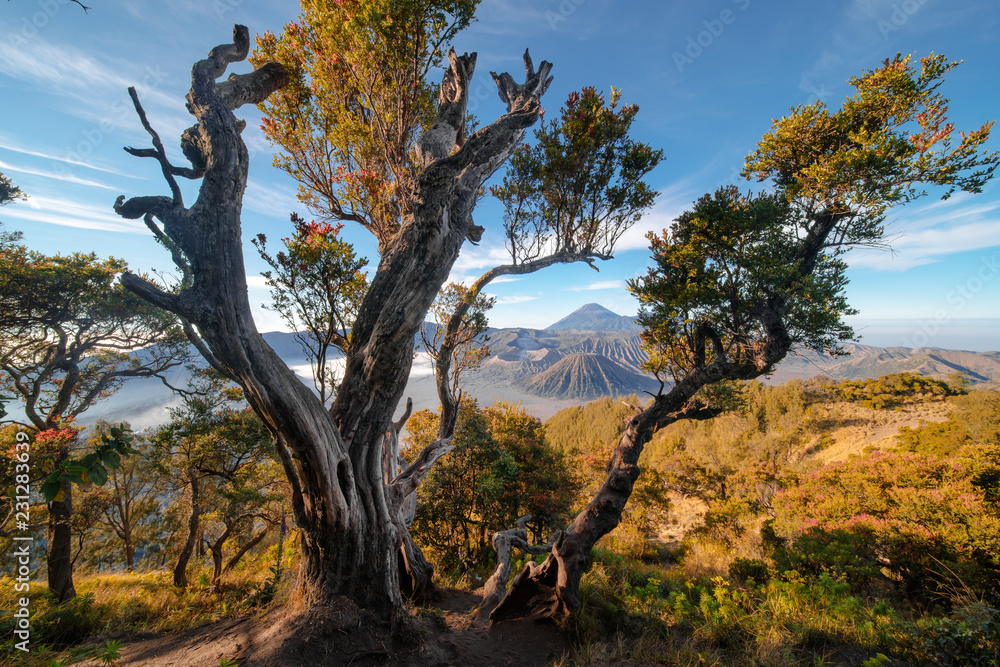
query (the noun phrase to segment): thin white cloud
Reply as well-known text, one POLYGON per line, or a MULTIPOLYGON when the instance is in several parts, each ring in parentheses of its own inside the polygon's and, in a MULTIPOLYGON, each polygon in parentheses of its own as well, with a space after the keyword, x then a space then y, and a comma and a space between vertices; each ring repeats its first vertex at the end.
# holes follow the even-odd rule
POLYGON ((510 256, 502 245, 489 246, 485 245, 473 246, 467 243, 462 249, 449 275, 448 282, 455 282, 468 284, 477 279, 487 270, 493 267, 510 263, 510 256))
POLYGON ((690 207, 692 203, 699 195, 692 178, 687 178, 660 191, 657 203, 642 219, 626 232, 619 241, 615 251, 644 250, 649 247, 649 242, 645 235, 650 232, 657 233, 672 226, 674 221, 682 212, 690 207))
POLYGON ((510 305, 528 302, 536 300, 540 298, 539 296, 519 295, 514 296, 504 296, 497 299, 496 305, 510 305))
POLYGON ((112 187, 99 182, 74 176, 68 173, 59 173, 38 169, 15 166, 0 160, 0 169, 7 171, 39 176, 46 178, 88 186, 106 189, 113 189, 112 187))
POLYGON ((951 254, 976 250, 985 250, 1000 246, 1000 219, 992 219, 952 227, 924 229, 904 236, 894 241, 892 253, 867 250, 859 250, 847 256, 847 261, 851 266, 869 268, 879 270, 902 270, 939 261, 951 254))
MULTIPOLYGON (((0 40, 0 74, 22 82, 28 87, 71 99, 72 103, 62 110, 94 124, 81 138, 92 147, 102 142, 109 131, 124 128, 140 128, 131 101, 126 92, 128 87, 135 86, 146 111, 156 105, 164 108, 177 109, 181 107, 181 99, 164 91, 164 86, 172 79, 171 74, 159 66, 153 67, 129 59, 99 60, 90 53, 62 43, 52 43, 37 35, 29 40, 0 40)), ((0 29, 10 27, 0 22, 0 29)))
POLYGON ((150 232, 140 220, 126 220, 114 214, 110 200, 106 206, 97 206, 62 198, 39 196, 33 196, 25 205, 16 203, 4 208, 4 217, 24 220, 35 223, 44 223, 79 228, 114 232, 147 234, 150 232))
POLYGON ((253 289, 271 289, 262 275, 247 275, 246 278, 248 288, 253 289))
POLYGON ((58 155, 50 149, 37 149, 31 148, 12 140, 0 133, 0 149, 40 158, 56 161, 129 178, 142 178, 135 174, 117 170, 86 161, 71 155, 58 155))
POLYGON ((611 290, 620 290, 625 289, 625 283, 621 280, 610 280, 606 281, 600 281, 583 286, 571 287, 567 289, 570 291, 588 291, 611 290))
POLYGON ((243 200, 243 207, 252 211, 270 216, 275 216, 287 220, 287 216, 293 211, 301 210, 305 207, 298 200, 294 188, 281 185, 264 185, 260 179, 251 179, 248 183, 243 200))

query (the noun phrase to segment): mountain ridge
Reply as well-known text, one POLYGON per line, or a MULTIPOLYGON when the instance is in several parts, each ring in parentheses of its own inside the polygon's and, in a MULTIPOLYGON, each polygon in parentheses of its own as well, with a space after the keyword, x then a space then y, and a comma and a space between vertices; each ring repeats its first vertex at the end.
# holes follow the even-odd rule
MULTIPOLYGON (((499 400, 520 401, 528 412, 544 419, 563 408, 586 403, 594 394, 620 396, 645 390, 654 391, 660 385, 641 369, 647 358, 635 320, 630 318, 634 327, 622 330, 532 329, 521 327, 488 330, 491 352, 478 371, 466 373, 462 378, 463 392, 486 406, 499 400)), ((812 352, 792 353, 781 362, 771 376, 761 378, 762 383, 779 384, 794 378, 806 379, 824 374, 836 380, 869 378, 904 371, 944 377, 953 372, 965 372, 974 383, 1000 382, 1000 352, 976 352, 930 347, 917 348, 879 347, 851 343, 843 345, 849 356, 836 357, 812 352)), ((84 426, 102 418, 112 422, 129 421, 136 429, 164 422, 168 417, 167 409, 180 402, 158 379, 130 380, 127 389, 92 407, 79 420, 84 426)), ((413 398, 415 409, 437 409, 438 403, 431 361, 421 346, 419 333, 415 339, 415 358, 404 396, 413 398)), ((310 366, 292 332, 270 332, 263 334, 264 339, 307 386, 312 386, 310 366)), ((581 314, 606 323, 622 317, 594 303, 581 314)), ((184 386, 185 370, 174 369, 169 380, 175 386, 184 386)), ((343 366, 342 356, 334 363, 343 366)), ((432 332, 433 324, 424 324, 432 332)))

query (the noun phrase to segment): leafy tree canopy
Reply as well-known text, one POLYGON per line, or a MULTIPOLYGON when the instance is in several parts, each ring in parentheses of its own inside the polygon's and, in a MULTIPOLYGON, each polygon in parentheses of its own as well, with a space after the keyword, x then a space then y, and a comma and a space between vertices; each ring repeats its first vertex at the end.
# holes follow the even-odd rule
POLYGON ((273 163, 299 181, 299 198, 317 215, 327 220, 352 220, 375 234, 381 250, 398 231, 402 216, 411 208, 412 184, 418 170, 413 146, 417 136, 434 122, 439 88, 427 79, 429 72, 443 63, 445 46, 472 21, 478 0, 389 0, 357 1, 310 0, 303 3, 299 20, 286 25, 280 36, 269 32, 259 37, 251 61, 256 67, 270 60, 284 65, 293 76, 292 82, 259 106, 266 115, 262 128, 269 139, 282 148, 273 163))

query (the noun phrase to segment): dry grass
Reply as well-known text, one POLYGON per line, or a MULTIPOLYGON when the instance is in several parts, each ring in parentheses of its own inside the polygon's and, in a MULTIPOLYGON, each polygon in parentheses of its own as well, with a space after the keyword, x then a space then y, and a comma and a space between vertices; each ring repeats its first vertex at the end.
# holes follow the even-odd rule
POLYGON ((829 421, 832 427, 826 434, 832 443, 804 457, 803 461, 814 462, 821 465, 844 460, 855 454, 860 454, 868 447, 880 450, 896 449, 896 436, 902 427, 917 428, 922 420, 928 422, 947 421, 950 407, 945 400, 925 403, 907 404, 895 409, 875 410, 844 402, 821 406, 829 412, 829 421))

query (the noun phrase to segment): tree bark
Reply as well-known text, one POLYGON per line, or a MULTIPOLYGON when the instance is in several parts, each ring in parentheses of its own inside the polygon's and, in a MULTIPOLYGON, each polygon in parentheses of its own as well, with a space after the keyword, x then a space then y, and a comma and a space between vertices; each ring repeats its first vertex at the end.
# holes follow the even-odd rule
POLYGON ((528 538, 526 525, 533 517, 529 514, 518 519, 514 528, 494 533, 491 539, 492 544, 497 554, 497 568, 484 586, 483 600, 475 611, 476 619, 485 613, 490 613, 499 603, 507 592, 507 584, 511 571, 510 562, 513 548, 518 548, 523 554, 541 554, 549 551, 556 540, 560 538, 560 532, 553 535, 549 542, 543 545, 531 545, 528 538))
POLYGON ((228 572, 234 568, 246 553, 252 549, 264 539, 270 530, 271 525, 267 524, 264 529, 239 549, 226 563, 222 569, 221 574, 228 572))
POLYGON ((536 73, 526 53, 527 82, 520 86, 508 75, 494 76, 509 113, 474 134, 455 152, 465 117, 469 83, 476 57, 451 54, 442 86, 437 122, 420 140, 417 150, 421 169, 415 188, 413 210, 383 255, 356 320, 342 385, 329 412, 264 341, 254 325, 247 293, 240 224, 241 199, 247 183, 247 149, 240 136, 243 125, 231 111, 246 103, 258 103, 290 80, 287 71, 274 63, 216 84, 230 63, 246 58, 250 35, 244 26, 235 27, 233 44, 219 46, 193 67, 188 109, 199 122, 183 134, 182 147, 193 168, 179 169, 170 165, 137 100, 136 108, 156 148, 133 153, 158 160, 173 196, 119 198, 114 208, 124 218, 158 219, 194 280, 177 294, 168 294, 134 274, 124 274, 123 284, 150 302, 180 315, 197 329, 216 362, 241 385, 250 404, 274 436, 286 446, 291 465, 285 467, 293 487, 300 490, 302 504, 295 514, 303 538, 299 585, 307 606, 343 596, 388 621, 403 617, 397 559, 407 529, 400 523, 398 509, 413 474, 407 471, 387 485, 383 465, 384 437, 409 375, 414 336, 472 228, 471 215, 481 185, 506 158, 540 114, 539 98, 549 84, 547 62, 536 73), (203 177, 197 201, 187 209, 173 176, 203 177))
POLYGON ((127 522, 125 522, 122 538, 124 555, 125 557, 127 572, 131 574, 134 570, 134 562, 135 548, 132 539, 131 525, 127 522))
POLYGON ((173 577, 174 585, 182 589, 186 588, 188 584, 186 573, 187 566, 199 539, 200 525, 200 480, 194 470, 188 470, 189 486, 191 493, 191 505, 188 524, 188 534, 184 545, 173 570, 173 577))
POLYGON ((72 535, 71 524, 73 508, 72 500, 73 486, 71 482, 63 480, 62 487, 63 500, 49 502, 49 516, 47 534, 47 557, 48 587, 50 592, 58 602, 62 603, 76 596, 73 580, 72 535))

